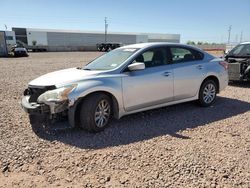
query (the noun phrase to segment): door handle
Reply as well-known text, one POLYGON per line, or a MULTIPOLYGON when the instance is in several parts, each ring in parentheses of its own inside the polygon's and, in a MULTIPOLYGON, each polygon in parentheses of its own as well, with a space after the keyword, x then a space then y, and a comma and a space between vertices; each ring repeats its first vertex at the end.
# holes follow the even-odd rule
POLYGON ((170 76, 171 72, 165 72, 164 71, 163 76, 169 77, 167 76, 170 76))
POLYGON ((204 66, 200 65, 195 66, 200 70, 204 68, 202 67, 204 66))

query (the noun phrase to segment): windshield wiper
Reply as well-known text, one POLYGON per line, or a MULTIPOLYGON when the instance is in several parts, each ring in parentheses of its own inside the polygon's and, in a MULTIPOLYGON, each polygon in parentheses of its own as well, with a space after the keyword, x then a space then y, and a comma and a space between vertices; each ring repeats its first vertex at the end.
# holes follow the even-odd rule
POLYGON ((92 69, 86 68, 78 67, 75 69, 82 70, 90 70, 92 69))
POLYGON ((87 68, 83 68, 83 70, 92 70, 88 68, 87 68))

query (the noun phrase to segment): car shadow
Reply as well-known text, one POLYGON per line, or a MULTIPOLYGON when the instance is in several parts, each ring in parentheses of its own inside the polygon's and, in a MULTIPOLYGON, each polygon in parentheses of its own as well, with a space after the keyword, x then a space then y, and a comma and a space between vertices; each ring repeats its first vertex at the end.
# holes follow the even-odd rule
POLYGON ((118 120, 113 120, 108 128, 106 128, 103 132, 97 133, 89 133, 77 128, 65 128, 68 124, 67 122, 56 124, 55 126, 44 129, 41 130, 42 124, 31 124, 34 131, 40 138, 51 141, 57 141, 83 149, 96 149, 124 145, 149 139, 164 135, 169 135, 181 139, 188 139, 190 138, 177 132, 190 128, 195 128, 201 126, 206 126, 207 124, 235 116, 246 112, 250 110, 250 103, 234 99, 222 97, 218 97, 217 101, 213 106, 205 108, 198 106, 192 102, 171 106, 167 107, 126 116, 118 120))
POLYGON ((250 81, 230 81, 229 84, 230 86, 237 87, 246 88, 250 88, 250 81))

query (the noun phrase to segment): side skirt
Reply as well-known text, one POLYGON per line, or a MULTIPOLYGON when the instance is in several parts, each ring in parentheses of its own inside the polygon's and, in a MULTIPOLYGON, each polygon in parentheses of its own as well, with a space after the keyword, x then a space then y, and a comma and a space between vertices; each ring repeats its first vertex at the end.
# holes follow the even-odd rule
POLYGON ((126 111, 120 112, 119 117, 119 119, 124 116, 126 115, 133 114, 139 112, 150 110, 163 107, 169 106, 181 103, 183 103, 196 100, 198 99, 198 93, 196 96, 191 98, 185 99, 180 100, 176 101, 169 102, 157 105, 144 108, 131 111, 126 111))

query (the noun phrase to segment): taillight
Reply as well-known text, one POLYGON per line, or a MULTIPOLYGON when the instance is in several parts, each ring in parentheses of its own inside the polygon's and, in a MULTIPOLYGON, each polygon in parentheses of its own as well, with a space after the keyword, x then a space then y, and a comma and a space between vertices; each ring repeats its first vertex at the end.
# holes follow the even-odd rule
POLYGON ((224 61, 219 62, 220 65, 224 67, 225 70, 228 70, 228 63, 224 61))

